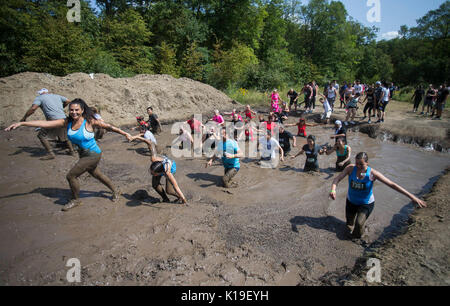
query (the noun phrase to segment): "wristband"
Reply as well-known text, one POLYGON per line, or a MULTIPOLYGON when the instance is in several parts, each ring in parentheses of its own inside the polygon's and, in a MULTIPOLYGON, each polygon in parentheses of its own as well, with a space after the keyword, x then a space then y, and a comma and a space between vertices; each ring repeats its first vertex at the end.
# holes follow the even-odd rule
POLYGON ((336 193, 336 190, 331 190, 330 193, 336 193))

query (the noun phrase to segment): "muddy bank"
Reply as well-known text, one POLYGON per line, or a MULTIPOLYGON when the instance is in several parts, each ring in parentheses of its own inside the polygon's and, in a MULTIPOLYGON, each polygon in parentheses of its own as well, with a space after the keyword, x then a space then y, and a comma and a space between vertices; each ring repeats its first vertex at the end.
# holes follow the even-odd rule
POLYGON ((396 236, 381 244, 377 242, 371 245, 357 261, 351 273, 331 273, 321 278, 321 284, 328 285, 360 286, 365 285, 410 286, 422 286, 426 285, 439 286, 450 286, 450 260, 448 256, 450 252, 450 237, 449 233, 450 223, 450 200, 448 196, 450 189, 450 171, 448 167, 444 175, 435 183, 430 193, 425 196, 428 208, 413 211, 406 225, 398 231, 396 236), (371 257, 380 260, 381 272, 381 282, 368 282, 366 276, 370 268, 367 267, 367 262, 371 257))
MULTIPOLYGON (((450 122, 448 109, 443 112, 442 120, 433 120, 429 117, 421 115, 418 113, 414 113, 409 109, 413 106, 408 103, 396 101, 391 101, 387 110, 385 122, 380 124, 375 123, 367 124, 368 119, 362 120, 363 114, 360 108, 355 119, 356 124, 347 126, 350 130, 367 134, 370 138, 378 138, 382 140, 415 145, 430 150, 435 150, 441 152, 450 152, 450 122)), ((332 116, 331 121, 339 120, 344 121, 347 113, 342 109, 336 108, 332 116)), ((322 110, 318 109, 318 113, 306 115, 310 120, 319 121, 320 117, 319 112, 322 110)))

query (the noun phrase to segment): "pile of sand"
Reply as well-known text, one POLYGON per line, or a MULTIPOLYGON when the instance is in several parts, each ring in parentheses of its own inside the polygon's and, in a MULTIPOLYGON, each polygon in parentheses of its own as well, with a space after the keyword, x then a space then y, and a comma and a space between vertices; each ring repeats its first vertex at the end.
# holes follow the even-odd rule
MULTIPOLYGON (((162 121, 169 121, 185 119, 192 113, 202 113, 211 112, 215 109, 224 110, 233 108, 232 100, 223 93, 208 85, 185 78, 176 79, 168 75, 140 75, 130 78, 113 78, 104 74, 95 74, 93 80, 88 74, 80 73, 71 74, 64 77, 59 77, 47 74, 26 72, 0 79, 0 92, 2 93, 0 119, 0 126, 4 126, 21 119, 37 95, 37 91, 45 87, 52 93, 60 94, 71 100, 82 97, 89 105, 98 107, 104 120, 115 125, 131 124, 135 122, 135 117, 139 115, 146 115, 146 107, 151 106, 162 121)), ((37 120, 44 119, 42 112, 38 110, 29 120, 37 120)))

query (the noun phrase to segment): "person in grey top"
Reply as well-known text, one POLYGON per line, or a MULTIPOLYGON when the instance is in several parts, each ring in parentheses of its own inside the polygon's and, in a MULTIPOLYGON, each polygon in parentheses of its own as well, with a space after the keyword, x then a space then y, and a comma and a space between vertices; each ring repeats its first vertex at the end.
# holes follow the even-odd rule
MULTIPOLYGON (((64 109, 70 102, 67 98, 59 95, 49 93, 47 89, 44 88, 37 92, 39 95, 34 100, 32 105, 20 121, 24 122, 30 116, 40 107, 42 110, 47 121, 62 119, 66 119, 66 115, 64 109)), ((65 142, 71 155, 75 157, 75 152, 71 143, 67 138, 67 131, 63 128, 56 129, 41 129, 37 136, 48 153, 49 154, 41 159, 45 160, 54 159, 55 155, 47 138, 53 138, 58 137, 59 141, 65 142)))

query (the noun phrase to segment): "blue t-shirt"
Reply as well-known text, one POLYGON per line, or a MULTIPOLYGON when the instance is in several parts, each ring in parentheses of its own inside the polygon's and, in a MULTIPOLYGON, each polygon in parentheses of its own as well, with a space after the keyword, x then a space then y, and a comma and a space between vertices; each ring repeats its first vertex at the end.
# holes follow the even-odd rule
POLYGON ((217 146, 217 152, 222 156, 222 160, 223 164, 226 169, 233 168, 240 168, 239 158, 232 158, 230 159, 225 157, 224 154, 225 152, 229 154, 236 154, 239 149, 239 148, 238 144, 234 141, 229 139, 228 138, 224 144, 223 141, 220 141, 217 146))

